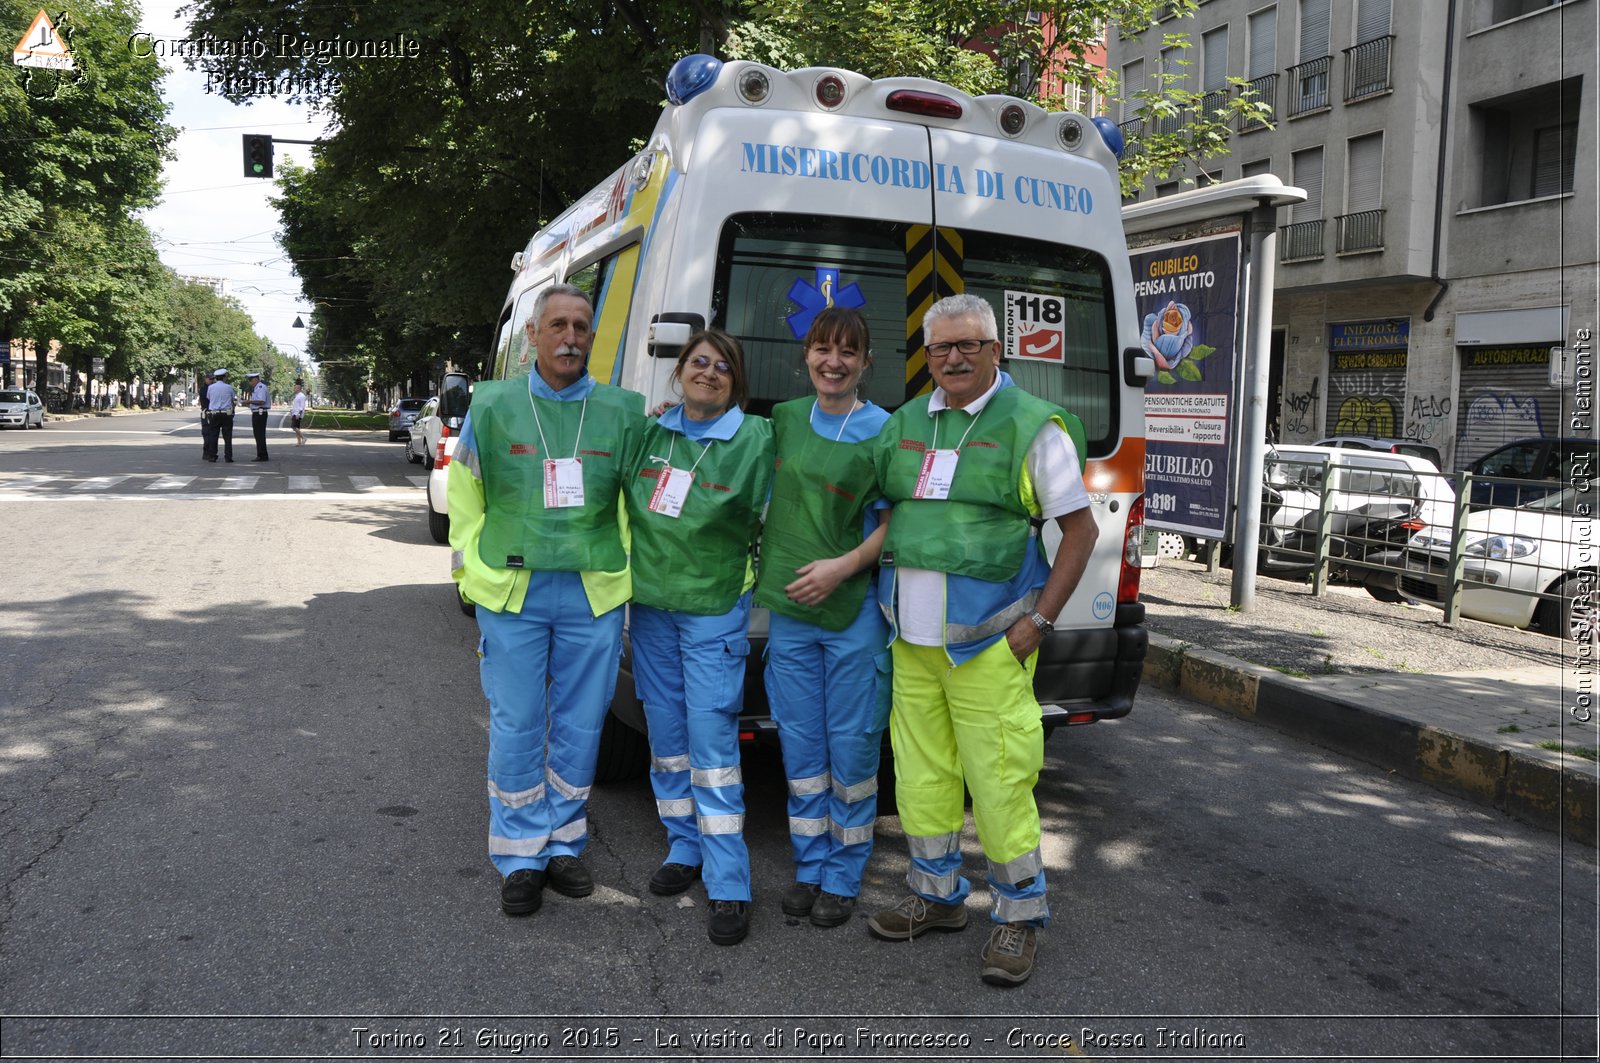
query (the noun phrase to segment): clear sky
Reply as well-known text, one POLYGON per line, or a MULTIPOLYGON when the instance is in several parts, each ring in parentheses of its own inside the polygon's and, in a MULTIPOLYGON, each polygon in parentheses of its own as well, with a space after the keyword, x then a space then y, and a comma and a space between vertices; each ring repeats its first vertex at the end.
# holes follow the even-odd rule
MULTIPOLYGON (((275 239, 279 226, 278 214, 268 201, 275 192, 275 181, 243 177, 242 134, 259 133, 296 140, 314 140, 323 134, 326 125, 310 107, 264 96, 250 106, 235 105, 206 90, 206 75, 189 69, 178 58, 161 59, 168 72, 162 92, 173 107, 168 120, 182 131, 174 143, 175 157, 164 166, 165 191, 160 203, 143 216, 154 232, 161 260, 182 274, 226 278, 229 291, 254 319, 256 330, 292 357, 303 355, 308 331, 291 327, 297 314, 310 324, 311 305, 302 295, 298 279, 275 239)), ((141 28, 150 35, 160 56, 162 42, 187 39, 187 25, 176 15, 185 0, 144 0, 141 28)), ((288 158, 302 165, 310 164, 310 145, 277 144, 274 152, 277 164, 288 158)))

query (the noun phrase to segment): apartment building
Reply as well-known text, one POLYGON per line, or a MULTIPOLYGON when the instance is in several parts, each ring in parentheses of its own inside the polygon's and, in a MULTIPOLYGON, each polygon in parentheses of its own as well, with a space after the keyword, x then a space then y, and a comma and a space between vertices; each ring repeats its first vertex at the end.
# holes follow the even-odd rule
MULTIPOLYGON (((1269 172, 1307 191, 1307 201, 1286 211, 1278 236, 1269 424, 1282 442, 1304 442, 1344 433, 1406 437, 1433 444, 1455 469, 1508 440, 1532 436, 1593 435, 1591 338, 1597 323, 1597 98, 1597 0, 1204 0, 1191 18, 1169 18, 1134 37, 1111 31, 1108 60, 1129 93, 1143 84, 1148 70, 1175 69, 1213 105, 1229 91, 1227 77, 1243 78, 1273 109, 1272 123, 1235 128, 1228 155, 1139 190, 1140 201, 1204 183, 1269 172), (1183 30, 1193 43, 1184 55, 1163 46, 1163 34, 1183 30), (1566 347, 1566 378, 1552 373, 1551 347, 1566 347)), ((1122 102, 1123 129, 1135 142, 1142 127, 1122 102)))

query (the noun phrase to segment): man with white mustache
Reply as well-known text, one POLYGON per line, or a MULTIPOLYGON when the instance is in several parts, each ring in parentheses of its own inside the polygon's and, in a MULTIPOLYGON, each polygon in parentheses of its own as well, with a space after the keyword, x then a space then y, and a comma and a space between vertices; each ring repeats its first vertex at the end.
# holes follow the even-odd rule
POLYGON ((568 284, 539 292, 526 325, 527 343, 537 350, 532 373, 478 384, 448 472, 452 574, 464 599, 477 604, 481 682, 490 706, 488 773, 490 859, 503 876, 500 903, 506 915, 526 916, 540 908, 545 885, 570 898, 593 893, 594 879, 579 858, 587 844, 586 801, 594 778, 600 731, 614 691, 631 576, 618 520, 622 478, 641 442, 644 424, 642 395, 598 382, 586 372, 594 312, 588 294, 568 284))
POLYGON ((1039 930, 1048 922, 1038 809, 1032 794, 1043 759, 1042 716, 1031 686, 1039 645, 1078 585, 1098 534, 1082 479, 1084 435, 1079 418, 1022 390, 999 367, 1001 350, 993 308, 979 297, 963 293, 935 302, 924 317, 925 350, 936 389, 896 410, 878 436, 876 462, 885 495, 893 504, 880 598, 894 627, 891 741, 895 757, 897 805, 911 854, 910 897, 869 919, 871 933, 886 940, 909 940, 928 930, 963 930, 970 884, 960 873, 965 784, 995 899, 991 933, 979 959, 984 983, 1017 986, 1031 975, 1039 930), (1043 520, 1056 520, 1064 537, 1053 564, 1036 530, 1043 520))

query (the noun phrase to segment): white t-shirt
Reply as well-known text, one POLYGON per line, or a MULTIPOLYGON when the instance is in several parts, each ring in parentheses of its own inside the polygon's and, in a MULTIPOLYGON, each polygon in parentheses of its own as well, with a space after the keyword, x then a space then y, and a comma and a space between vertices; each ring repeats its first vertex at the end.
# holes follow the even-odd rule
POLYGON ((293 395, 290 406, 290 415, 297 417, 304 415, 307 405, 307 396, 302 392, 293 395))
MULTIPOLYGON (((1051 520, 1089 506, 1089 499, 1080 473, 1078 453, 1070 437, 1055 421, 1050 421, 1040 431, 1030 446, 1025 461, 1039 507, 1038 517, 1051 520)), ((935 571, 903 567, 898 569, 897 598, 897 618, 900 637, 915 645, 942 646, 944 642, 945 573, 935 571)), ((989 390, 964 409, 976 417, 1001 388, 998 377, 989 390)), ((941 388, 934 391, 929 406, 930 417, 947 407, 945 392, 941 388)))

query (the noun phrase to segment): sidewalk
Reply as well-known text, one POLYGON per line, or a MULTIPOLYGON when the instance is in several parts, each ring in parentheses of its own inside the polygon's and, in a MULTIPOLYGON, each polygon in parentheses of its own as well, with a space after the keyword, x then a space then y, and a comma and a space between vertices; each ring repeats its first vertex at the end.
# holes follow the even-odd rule
POLYGON ((1379 603, 1360 588, 1333 586, 1319 599, 1305 585, 1258 576, 1254 606, 1248 614, 1229 609, 1232 572, 1210 573, 1194 562, 1166 560, 1143 573, 1141 593, 1151 637, 1143 681, 1476 800, 1594 847, 1600 774, 1595 761, 1539 745, 1595 748, 1595 723, 1581 724, 1570 714, 1586 690, 1591 702, 1600 701, 1596 658, 1579 659, 1575 645, 1541 634, 1461 619, 1453 630, 1442 625, 1439 609, 1379 603))

